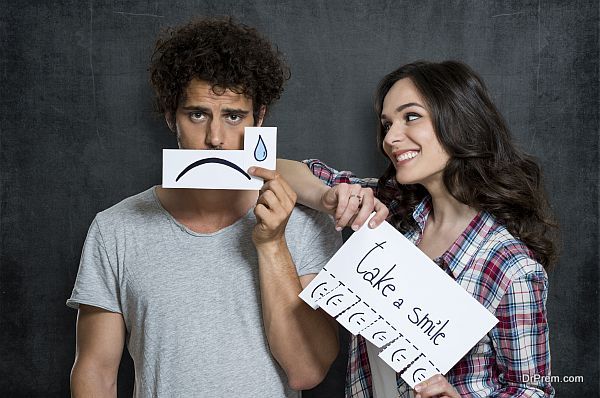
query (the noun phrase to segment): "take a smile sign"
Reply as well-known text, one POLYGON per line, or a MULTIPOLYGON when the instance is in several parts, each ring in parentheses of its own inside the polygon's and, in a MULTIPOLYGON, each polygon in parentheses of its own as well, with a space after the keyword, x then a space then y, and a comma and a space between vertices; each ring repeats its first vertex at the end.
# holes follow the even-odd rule
POLYGON ((300 297, 315 309, 320 307, 333 317, 351 333, 362 336, 382 350, 379 356, 397 372, 402 372, 402 377, 411 387, 436 374, 444 374, 472 348, 498 321, 494 316, 413 244, 388 223, 384 223, 375 229, 364 227, 353 234, 321 271, 301 293, 300 297))
POLYGON ((246 127, 244 135, 244 150, 197 150, 175 149, 163 149, 163 176, 162 187, 167 188, 229 189, 258 190, 263 186, 263 179, 251 176, 246 171, 252 166, 259 166, 274 171, 276 167, 276 127, 246 127))

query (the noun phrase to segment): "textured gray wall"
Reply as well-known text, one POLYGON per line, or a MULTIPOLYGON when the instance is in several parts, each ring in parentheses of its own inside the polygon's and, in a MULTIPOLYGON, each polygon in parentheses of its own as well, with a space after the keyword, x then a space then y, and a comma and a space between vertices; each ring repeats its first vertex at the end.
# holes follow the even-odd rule
MULTIPOLYGON (((384 166, 375 147, 371 96, 378 79, 403 63, 419 59, 462 59, 482 74, 521 146, 539 158, 545 171, 546 185, 562 228, 563 251, 559 266, 550 275, 549 312, 554 375, 583 375, 584 383, 554 383, 560 397, 597 396, 599 390, 598 251, 598 138, 598 37, 599 7, 597 1, 281 1, 0 1, 0 356, 0 395, 13 397, 66 396, 74 349, 75 312, 63 306, 73 286, 84 236, 95 213, 160 181, 160 149, 176 145, 160 118, 153 114, 146 69, 156 34, 163 27, 180 23, 195 15, 232 15, 267 34, 285 54, 292 68, 292 78, 266 124, 278 126, 280 155, 292 158, 318 157, 339 168, 351 169, 361 175, 377 176, 384 166)), ((310 396, 335 397, 344 370, 340 364, 328 384, 310 396)), ((131 390, 131 362, 124 360, 120 388, 123 397, 131 390)))

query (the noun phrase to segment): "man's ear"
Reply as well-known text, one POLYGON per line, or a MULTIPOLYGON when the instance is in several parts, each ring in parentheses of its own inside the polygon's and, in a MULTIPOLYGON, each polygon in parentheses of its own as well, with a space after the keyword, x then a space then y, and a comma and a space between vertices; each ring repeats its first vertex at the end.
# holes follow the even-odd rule
POLYGON ((255 124, 256 127, 260 127, 262 124, 264 120, 264 118, 266 114, 267 109, 266 105, 262 105, 259 110, 257 119, 258 119, 255 124))
POLYGON ((176 131, 176 124, 170 112, 166 112, 164 116, 167 125, 170 130, 175 133, 176 131))

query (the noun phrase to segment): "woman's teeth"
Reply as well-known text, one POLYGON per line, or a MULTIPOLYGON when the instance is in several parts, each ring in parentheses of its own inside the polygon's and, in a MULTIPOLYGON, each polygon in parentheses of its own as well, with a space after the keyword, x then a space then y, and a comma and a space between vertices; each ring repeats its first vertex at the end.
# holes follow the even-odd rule
POLYGON ((415 157, 419 154, 418 153, 417 151, 411 151, 403 153, 401 155, 397 156, 396 160, 399 162, 402 161, 414 158, 415 157))

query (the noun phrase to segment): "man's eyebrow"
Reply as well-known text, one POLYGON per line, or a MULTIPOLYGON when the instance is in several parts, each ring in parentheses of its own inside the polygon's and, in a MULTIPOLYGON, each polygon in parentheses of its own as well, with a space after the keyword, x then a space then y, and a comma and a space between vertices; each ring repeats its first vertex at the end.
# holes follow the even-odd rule
MULTIPOLYGON (((223 108, 221 111, 222 114, 229 114, 236 113, 245 115, 250 113, 251 111, 246 109, 238 108, 223 108)), ((207 107, 195 105, 190 105, 186 106, 182 106, 181 109, 188 111, 201 111, 207 113, 211 113, 211 109, 207 107)))
POLYGON ((221 112, 224 114, 236 113, 243 114, 247 114, 251 112, 252 111, 244 109, 238 108, 223 108, 221 112))
MULTIPOLYGON (((418 103, 412 102, 398 106, 395 110, 394 113, 398 113, 409 107, 414 106, 421 107, 419 108, 426 109, 424 106, 418 103)), ((381 114, 380 118, 383 119, 387 118, 385 114, 381 114)))
POLYGON ((210 109, 206 107, 193 105, 188 105, 190 106, 184 106, 180 107, 184 110, 193 111, 200 111, 208 113, 210 112, 210 109))

